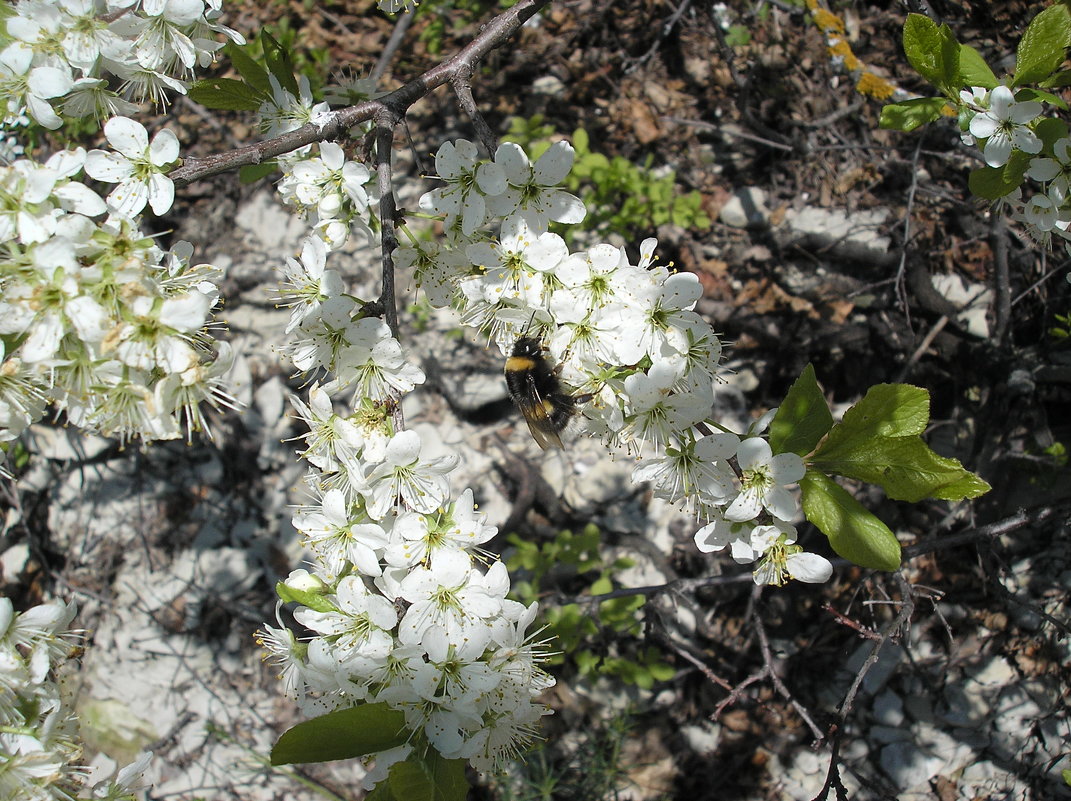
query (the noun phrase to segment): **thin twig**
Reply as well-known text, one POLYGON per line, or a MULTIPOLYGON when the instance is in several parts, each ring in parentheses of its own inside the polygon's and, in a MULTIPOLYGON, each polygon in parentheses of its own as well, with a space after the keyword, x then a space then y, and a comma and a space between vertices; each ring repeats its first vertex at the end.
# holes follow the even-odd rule
POLYGON ((810 729, 816 742, 824 741, 825 735, 812 719, 808 710, 795 699, 774 668, 775 661, 761 617, 757 612, 750 617, 758 637, 760 649, 766 668, 766 673, 775 688, 788 703, 795 709, 797 713, 810 729))
POLYGON ((851 686, 845 696, 838 713, 841 720, 845 721, 854 703, 855 698, 862 683, 868 673, 878 661, 881 651, 885 644, 896 637, 909 620, 914 608, 911 592, 911 587, 902 574, 897 573, 897 579, 900 586, 902 606, 897 616, 881 630, 881 639, 873 643, 866 660, 857 673, 851 686))
POLYGON ((413 20, 414 12, 403 12, 398 19, 392 32, 370 75, 377 85, 386 71, 394 56, 404 39, 405 35, 413 20))
POLYGON ((665 122, 691 126, 713 131, 729 136, 756 142, 765 146, 791 153, 796 151, 794 147, 755 135, 745 131, 736 131, 704 121, 668 116, 664 116, 660 119, 665 122))
POLYGON ((520 0, 516 5, 488 22, 477 37, 453 56, 397 89, 380 98, 324 114, 315 121, 267 140, 222 153, 188 158, 169 176, 178 187, 183 187, 199 179, 253 164, 258 164, 312 143, 337 139, 344 136, 349 129, 363 122, 376 118, 380 112, 387 110, 397 119, 402 119, 409 107, 436 88, 450 82, 460 72, 472 73, 475 65, 492 50, 499 47, 511 38, 524 23, 546 5, 550 0, 520 0))
POLYGON ((681 0, 680 4, 662 26, 659 34, 647 52, 635 59, 624 70, 625 74, 631 74, 648 62, 657 51, 665 39, 677 24, 688 8, 692 0, 681 0))
POLYGON ((458 74, 451 80, 451 86, 455 93, 461 108, 471 119, 477 135, 487 152, 493 156, 497 148, 497 138, 483 116, 475 102, 471 90, 470 75, 460 70, 458 74))
MULTIPOLYGON (((400 338, 393 259, 393 252, 398 246, 396 231, 396 203, 392 185, 391 158, 393 154, 394 129, 399 120, 389 108, 384 108, 376 115, 376 139, 377 183, 380 196, 379 211, 381 230, 381 251, 382 267, 380 303, 383 309, 384 317, 395 339, 400 338)), ((394 404, 391 409, 395 430, 401 430, 405 427, 400 404, 394 404)))
POLYGON ((950 318, 946 315, 942 315, 926 334, 922 341, 909 358, 901 370, 896 380, 897 383, 903 383, 906 379, 911 369, 930 346, 939 333, 944 329, 950 318))
POLYGON ((897 270, 895 288, 902 305, 908 329, 912 330, 910 308, 907 301, 905 281, 907 255, 911 240, 911 214, 918 185, 918 162, 925 135, 924 131, 919 137, 912 157, 911 180, 904 217, 904 228, 900 262, 897 270))
POLYGON ((398 120, 385 108, 376 117, 376 138, 377 182, 380 195, 379 212, 381 226, 382 274, 380 301, 383 305, 385 318, 395 339, 399 337, 399 325, 397 308, 392 253, 398 246, 396 234, 396 204, 392 186, 391 158, 393 151, 394 128, 398 120))
POLYGON ((1012 300, 1011 307, 1013 308, 1026 297, 1055 274, 1067 268, 1071 263, 1071 259, 1066 259, 1050 270, 1046 272, 1036 281, 1012 300))

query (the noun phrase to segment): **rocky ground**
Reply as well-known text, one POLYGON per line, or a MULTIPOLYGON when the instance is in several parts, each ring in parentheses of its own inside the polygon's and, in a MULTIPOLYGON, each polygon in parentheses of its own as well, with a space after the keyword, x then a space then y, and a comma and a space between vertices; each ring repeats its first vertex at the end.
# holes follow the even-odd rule
MULTIPOLYGON (((494 545, 510 553, 509 530, 540 543, 595 523, 604 565, 626 558, 611 574, 617 588, 701 578, 684 590, 648 596, 629 634, 607 623, 563 656, 543 747, 522 767, 473 791, 478 798, 809 799, 821 794, 832 758, 850 799, 1071 799, 1059 771, 1071 767, 1068 704, 1071 476, 1057 444, 1071 442, 1071 351, 1047 331, 1071 308, 1063 254, 1047 255, 967 197, 965 176, 974 163, 949 124, 907 136, 877 130, 879 104, 853 91, 852 80, 828 60, 822 35, 792 3, 729 3, 727 11, 748 36, 719 28, 706 5, 555 3, 473 81, 476 97, 497 129, 537 113, 561 135, 583 127, 604 154, 675 171, 680 192, 698 191, 712 226, 619 230, 629 247, 657 233, 662 259, 699 274, 706 290, 699 308, 733 342, 719 408, 737 428, 778 400, 808 361, 841 410, 873 383, 903 381, 927 388, 934 399, 930 443, 988 479, 995 491, 973 505, 909 504, 862 496, 910 548, 899 576, 839 566, 829 584, 757 592, 736 564, 695 552, 692 521, 629 487, 629 464, 583 438, 558 454, 538 451, 506 402, 499 361, 446 314, 403 314, 414 351, 432 380, 404 411, 412 426, 465 456, 462 473, 490 520, 505 529, 494 545), (579 654, 637 661, 648 646, 668 672, 647 690, 614 675, 581 674, 579 654), (1001 280, 993 254, 1007 246, 1010 278, 1001 280), (1003 293, 1015 300, 1010 318, 994 311, 1003 293), (882 645, 899 614, 911 623, 882 645)), ((3 591, 24 606, 53 594, 77 600, 89 643, 71 679, 89 745, 122 761, 147 746, 155 752, 153 799, 358 799, 359 769, 345 763, 275 771, 265 761, 273 739, 299 718, 260 659, 252 633, 276 615, 272 586, 305 558, 288 516, 304 495, 287 395, 299 386, 276 353, 288 315, 274 307, 276 269, 305 233, 264 184, 245 187, 224 175, 187 189, 167 225, 197 245, 199 258, 227 268, 225 319, 238 350, 241 415, 215 419, 216 440, 121 451, 110 441, 39 425, 30 440, 32 459, 12 492, 2 542, 3 591)), ((230 23, 247 32, 266 24, 297 30, 299 44, 359 73, 370 69, 393 27, 365 3, 330 3, 311 10, 297 3, 237 4, 230 23)), ((418 16, 384 81, 393 87, 461 44, 494 9, 460 3, 418 16)), ((905 11, 898 3, 839 3, 855 52, 885 78, 917 92, 897 43, 905 11)), ((943 2, 933 9, 994 62, 1013 51, 1032 4, 943 2)), ((443 137, 472 134, 447 95, 439 93, 416 107, 409 126, 418 153, 427 154, 443 137)), ((247 119, 212 125, 189 103, 176 105, 183 144, 210 153, 251 136, 247 119)), ((352 244, 336 266, 357 281, 376 282, 377 254, 352 244)), ((596 577, 564 567, 543 586, 550 602, 572 598, 596 577)), ((402 206, 428 187, 404 147, 399 150, 402 206)), ((417 300, 403 278, 403 310, 417 300)))

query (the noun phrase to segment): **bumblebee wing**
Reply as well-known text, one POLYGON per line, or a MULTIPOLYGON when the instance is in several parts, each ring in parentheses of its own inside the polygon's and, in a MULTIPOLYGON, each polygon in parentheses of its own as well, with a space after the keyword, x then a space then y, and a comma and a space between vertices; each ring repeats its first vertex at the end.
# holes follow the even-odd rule
POLYGON ((549 402, 545 400, 539 391, 534 380, 529 378, 528 385, 535 402, 522 404, 520 408, 531 433, 538 445, 545 450, 551 447, 564 448, 558 433, 555 428, 547 406, 549 402))

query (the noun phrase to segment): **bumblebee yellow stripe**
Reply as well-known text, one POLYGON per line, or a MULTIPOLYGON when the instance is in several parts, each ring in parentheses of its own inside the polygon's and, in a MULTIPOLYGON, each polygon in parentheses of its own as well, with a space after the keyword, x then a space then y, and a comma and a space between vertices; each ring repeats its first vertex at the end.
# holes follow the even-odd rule
POLYGON ((516 356, 511 356, 506 360, 505 369, 506 372, 521 372, 534 369, 536 365, 536 361, 530 357, 516 356))

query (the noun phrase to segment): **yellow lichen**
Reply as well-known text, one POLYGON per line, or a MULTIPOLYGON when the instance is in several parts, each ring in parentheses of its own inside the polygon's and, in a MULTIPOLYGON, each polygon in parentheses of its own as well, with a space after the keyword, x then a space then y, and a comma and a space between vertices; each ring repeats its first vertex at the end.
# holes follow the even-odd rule
POLYGON ((878 100, 885 100, 891 97, 895 92, 895 88, 889 82, 869 71, 864 71, 861 75, 856 85, 856 90, 860 93, 874 98, 878 100))

